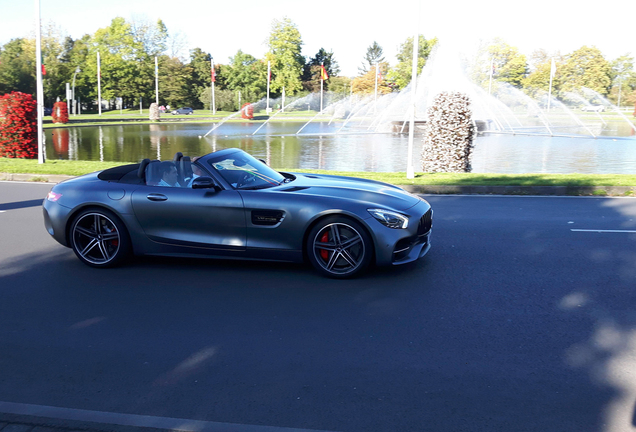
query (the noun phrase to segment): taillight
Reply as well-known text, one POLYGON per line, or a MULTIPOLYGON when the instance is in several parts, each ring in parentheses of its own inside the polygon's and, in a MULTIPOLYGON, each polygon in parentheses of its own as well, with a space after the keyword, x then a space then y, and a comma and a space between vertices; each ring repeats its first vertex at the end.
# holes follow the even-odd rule
POLYGON ((61 198, 62 194, 57 193, 52 191, 50 191, 47 196, 46 199, 49 201, 55 202, 61 198))

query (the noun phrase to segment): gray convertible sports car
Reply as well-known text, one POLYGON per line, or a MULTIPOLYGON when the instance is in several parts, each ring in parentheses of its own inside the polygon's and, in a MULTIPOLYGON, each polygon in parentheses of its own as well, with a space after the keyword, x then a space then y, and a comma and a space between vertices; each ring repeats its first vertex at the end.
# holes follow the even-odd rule
POLYGON ((419 259, 429 251, 433 211, 428 202, 395 186, 370 180, 324 175, 278 172, 241 150, 232 148, 218 151, 193 160, 177 152, 173 161, 152 161, 145 159, 139 164, 125 165, 71 179, 54 186, 44 201, 43 210, 46 230, 61 244, 72 248, 80 260, 93 267, 108 267, 122 262, 129 254, 198 257, 240 258, 300 262, 307 260, 320 272, 330 277, 343 278, 358 274, 372 263, 379 265, 398 265, 419 259))

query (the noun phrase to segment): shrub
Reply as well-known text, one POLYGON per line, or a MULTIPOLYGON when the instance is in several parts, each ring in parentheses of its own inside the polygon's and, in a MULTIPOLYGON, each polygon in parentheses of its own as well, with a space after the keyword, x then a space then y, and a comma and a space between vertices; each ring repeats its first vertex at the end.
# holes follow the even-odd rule
POLYGON ((51 114, 53 123, 68 123, 68 111, 66 102, 59 101, 54 104, 53 109, 51 114))
POLYGON ((0 156, 11 158, 36 158, 38 154, 37 133, 37 106, 36 102, 31 95, 19 92, 14 92, 0 96, 0 156))

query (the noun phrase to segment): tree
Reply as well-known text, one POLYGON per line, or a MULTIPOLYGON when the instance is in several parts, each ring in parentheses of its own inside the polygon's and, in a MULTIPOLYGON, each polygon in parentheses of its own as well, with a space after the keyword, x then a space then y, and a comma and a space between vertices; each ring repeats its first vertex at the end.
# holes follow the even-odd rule
POLYGON ((177 57, 171 58, 163 55, 159 72, 160 77, 165 77, 166 79, 161 80, 161 84, 159 87, 159 99, 164 103, 176 107, 189 105, 192 100, 192 85, 191 87, 192 67, 184 65, 177 57))
MULTIPOLYGON (((409 37, 401 46, 397 56, 398 64, 388 72, 387 78, 389 82, 394 83, 396 88, 400 90, 404 88, 410 83, 412 76, 413 37, 409 37)), ((418 40, 418 65, 417 69, 418 73, 422 70, 433 48, 437 42, 436 37, 430 40, 426 40, 423 35, 419 35, 418 40)))
POLYGON ((528 73, 527 59, 524 54, 520 54, 517 48, 509 45, 499 38, 495 38, 493 42, 486 46, 480 47, 472 72, 474 81, 481 84, 483 88, 488 88, 491 72, 495 80, 508 83, 517 88, 521 88, 528 73))
POLYGON ((561 90, 566 91, 577 91, 584 87, 595 91, 604 96, 608 94, 611 86, 611 79, 612 71, 611 66, 598 49, 594 47, 584 46, 568 55, 562 68, 563 85, 561 86, 561 90))
MULTIPOLYGON (((198 48, 196 48, 190 51, 190 61, 188 65, 191 71, 190 84, 190 95, 191 101, 189 104, 196 108, 202 108, 203 106, 199 98, 202 90, 206 88, 209 90, 211 81, 211 66, 212 56, 198 48)), ((221 89, 225 87, 219 73, 216 73, 215 89, 221 89)), ((216 64, 215 66, 215 71, 219 68, 216 64)))
POLYGON ((130 23, 130 31, 133 37, 135 43, 135 47, 142 52, 136 53, 137 57, 143 57, 148 56, 152 57, 161 55, 167 49, 168 32, 167 27, 160 18, 155 24, 150 23, 144 18, 135 17, 130 23))
MULTIPOLYGON (((376 77, 374 68, 363 75, 353 79, 352 83, 353 93, 373 94, 375 90, 376 77)), ((378 76, 378 94, 384 94, 391 93, 392 89, 388 82, 384 79, 378 76)), ((389 66, 387 62, 382 62, 379 66, 379 71, 382 77, 386 76, 389 66)))
POLYGON ((621 106, 625 102, 631 102, 630 94, 636 89, 636 72, 634 69, 634 58, 627 54, 619 57, 611 63, 612 71, 612 85, 611 92, 609 96, 612 101, 618 104, 620 99, 621 106))
POLYGON ((381 63, 385 61, 383 54, 383 50, 379 44, 375 40, 367 49, 365 56, 365 60, 359 68, 359 75, 361 76, 367 73, 370 68, 375 68, 376 63, 381 63))
POLYGON ((302 39, 299 31, 297 27, 289 18, 285 17, 280 21, 274 20, 268 41, 269 51, 266 55, 266 59, 271 62, 272 78, 270 89, 274 91, 285 89, 287 94, 293 95, 302 89, 302 83, 301 78, 305 61, 304 57, 301 54, 302 39))
POLYGON ((242 100, 250 100, 254 102, 264 97, 266 93, 267 77, 267 67, 265 63, 246 53, 239 50, 234 56, 230 58, 230 65, 222 68, 219 74, 220 78, 225 80, 227 88, 235 92, 241 91, 242 100))
POLYGON ((337 62, 334 58, 333 52, 328 52, 321 47, 315 57, 309 59, 305 65, 303 71, 303 88, 310 92, 316 92, 320 90, 321 68, 323 65, 330 79, 323 82, 323 90, 327 91, 331 83, 331 79, 335 78, 340 72, 340 70, 337 62))
POLYGON ((35 94, 35 58, 29 56, 29 52, 25 48, 25 40, 21 38, 17 38, 11 40, 0 48, 0 94, 9 93, 15 91, 30 94, 35 94))

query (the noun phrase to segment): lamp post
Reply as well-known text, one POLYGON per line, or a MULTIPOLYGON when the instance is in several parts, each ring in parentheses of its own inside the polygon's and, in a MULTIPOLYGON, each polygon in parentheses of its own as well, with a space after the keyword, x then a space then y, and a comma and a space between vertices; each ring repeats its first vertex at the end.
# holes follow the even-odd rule
POLYGON ((77 115, 77 108, 74 90, 75 90, 75 81, 77 73, 81 72, 81 71, 78 65, 75 71, 73 76, 72 87, 72 103, 73 101, 72 109, 73 115, 77 115))

